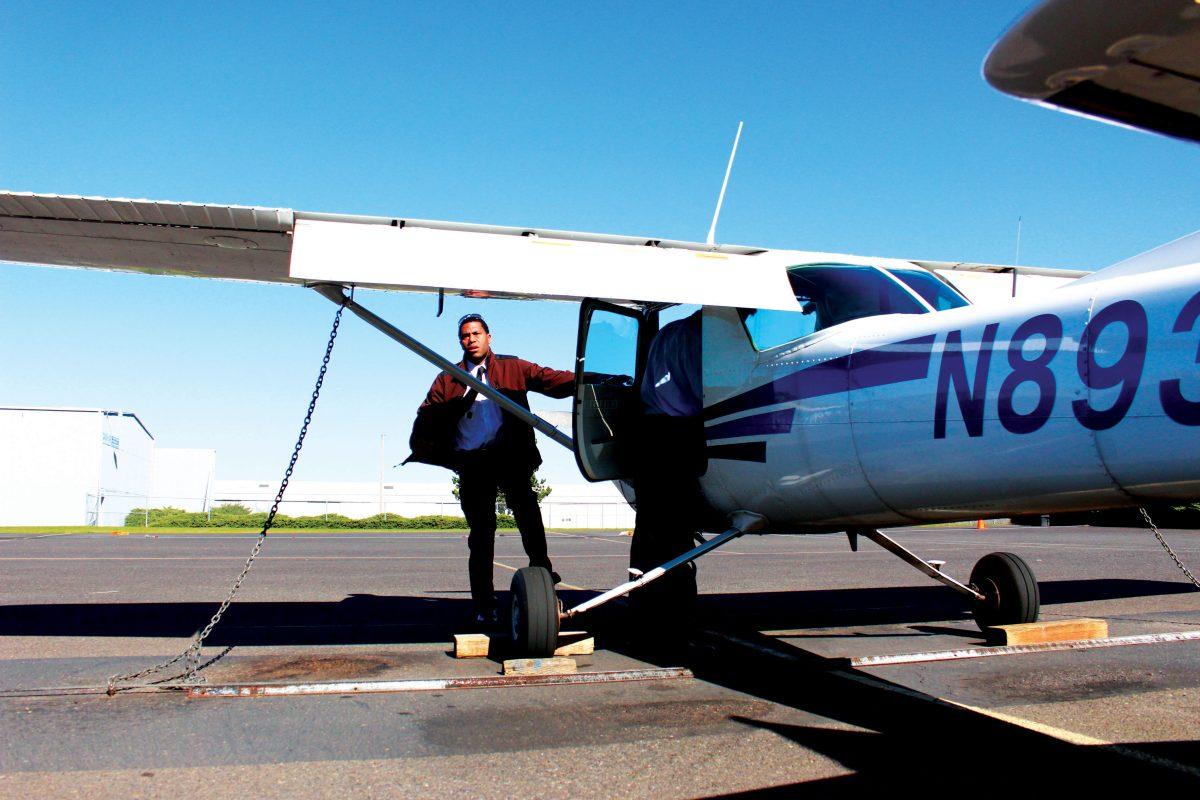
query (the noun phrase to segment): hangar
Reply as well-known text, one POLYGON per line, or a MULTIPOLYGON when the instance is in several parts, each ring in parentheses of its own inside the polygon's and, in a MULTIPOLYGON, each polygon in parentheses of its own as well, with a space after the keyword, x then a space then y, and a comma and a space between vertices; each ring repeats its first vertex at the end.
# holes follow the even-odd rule
MULTIPOLYGON (((0 526, 124 526, 132 509, 172 507, 194 512, 208 512, 216 505, 236 503, 255 511, 267 511, 278 487, 275 480, 216 480, 216 450, 159 447, 147 427, 134 412, 89 408, 0 406, 0 526)), ((427 515, 462 515, 448 480, 444 483, 293 481, 280 511, 295 516, 339 514, 356 519, 384 513, 407 517, 427 515)), ((612 483, 595 484, 560 484, 542 506, 543 521, 550 527, 581 528, 633 527, 633 511, 612 483)))
POLYGON ((154 449, 154 437, 133 412, 102 409, 0 406, 0 525, 94 525, 120 519, 152 492, 154 449))

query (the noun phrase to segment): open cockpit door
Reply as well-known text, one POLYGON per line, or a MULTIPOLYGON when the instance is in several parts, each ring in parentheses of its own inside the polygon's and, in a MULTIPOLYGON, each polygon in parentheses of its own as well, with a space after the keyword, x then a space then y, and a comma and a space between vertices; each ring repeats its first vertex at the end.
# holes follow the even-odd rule
POLYGON ((641 413, 639 390, 647 346, 657 327, 657 314, 588 298, 581 306, 576 365, 576 387, 573 411, 573 436, 576 459, 581 472, 591 481, 612 480, 629 477, 632 449, 637 443, 632 429, 641 413))

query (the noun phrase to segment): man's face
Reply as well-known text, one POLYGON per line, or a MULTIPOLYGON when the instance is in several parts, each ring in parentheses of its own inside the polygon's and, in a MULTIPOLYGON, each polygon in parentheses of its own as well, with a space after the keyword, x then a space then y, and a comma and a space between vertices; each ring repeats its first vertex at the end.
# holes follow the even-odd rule
POLYGON ((479 321, 469 321, 460 326, 459 339, 461 347, 467 359, 474 363, 478 363, 484 360, 490 352, 491 335, 487 332, 479 321))

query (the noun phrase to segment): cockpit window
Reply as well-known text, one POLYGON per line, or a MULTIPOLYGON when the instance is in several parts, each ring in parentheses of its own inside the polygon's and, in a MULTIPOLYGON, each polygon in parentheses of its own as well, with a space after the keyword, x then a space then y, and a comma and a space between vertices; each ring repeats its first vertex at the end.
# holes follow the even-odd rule
POLYGON ((913 296, 879 269, 870 266, 850 265, 812 265, 789 269, 789 279, 802 309, 810 307, 817 316, 816 331, 858 318, 887 314, 919 314, 928 311, 913 296))
POLYGON ((744 325, 756 349, 762 351, 854 319, 885 314, 924 314, 929 310, 900 284, 881 270, 871 266, 832 264, 819 264, 794 267, 787 271, 800 308, 799 312, 754 309, 741 311, 744 325))
POLYGON ((934 310, 938 311, 970 305, 968 301, 949 284, 927 270, 915 269, 888 269, 890 273, 903 282, 929 304, 934 310))

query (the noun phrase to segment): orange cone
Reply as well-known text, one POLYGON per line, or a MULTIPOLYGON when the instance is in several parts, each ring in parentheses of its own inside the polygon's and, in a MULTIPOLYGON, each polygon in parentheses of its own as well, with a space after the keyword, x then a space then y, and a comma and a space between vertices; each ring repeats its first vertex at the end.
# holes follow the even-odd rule
POLYGON ((977 520, 976 529, 979 530, 985 530, 987 526, 984 520, 981 519, 977 520))

